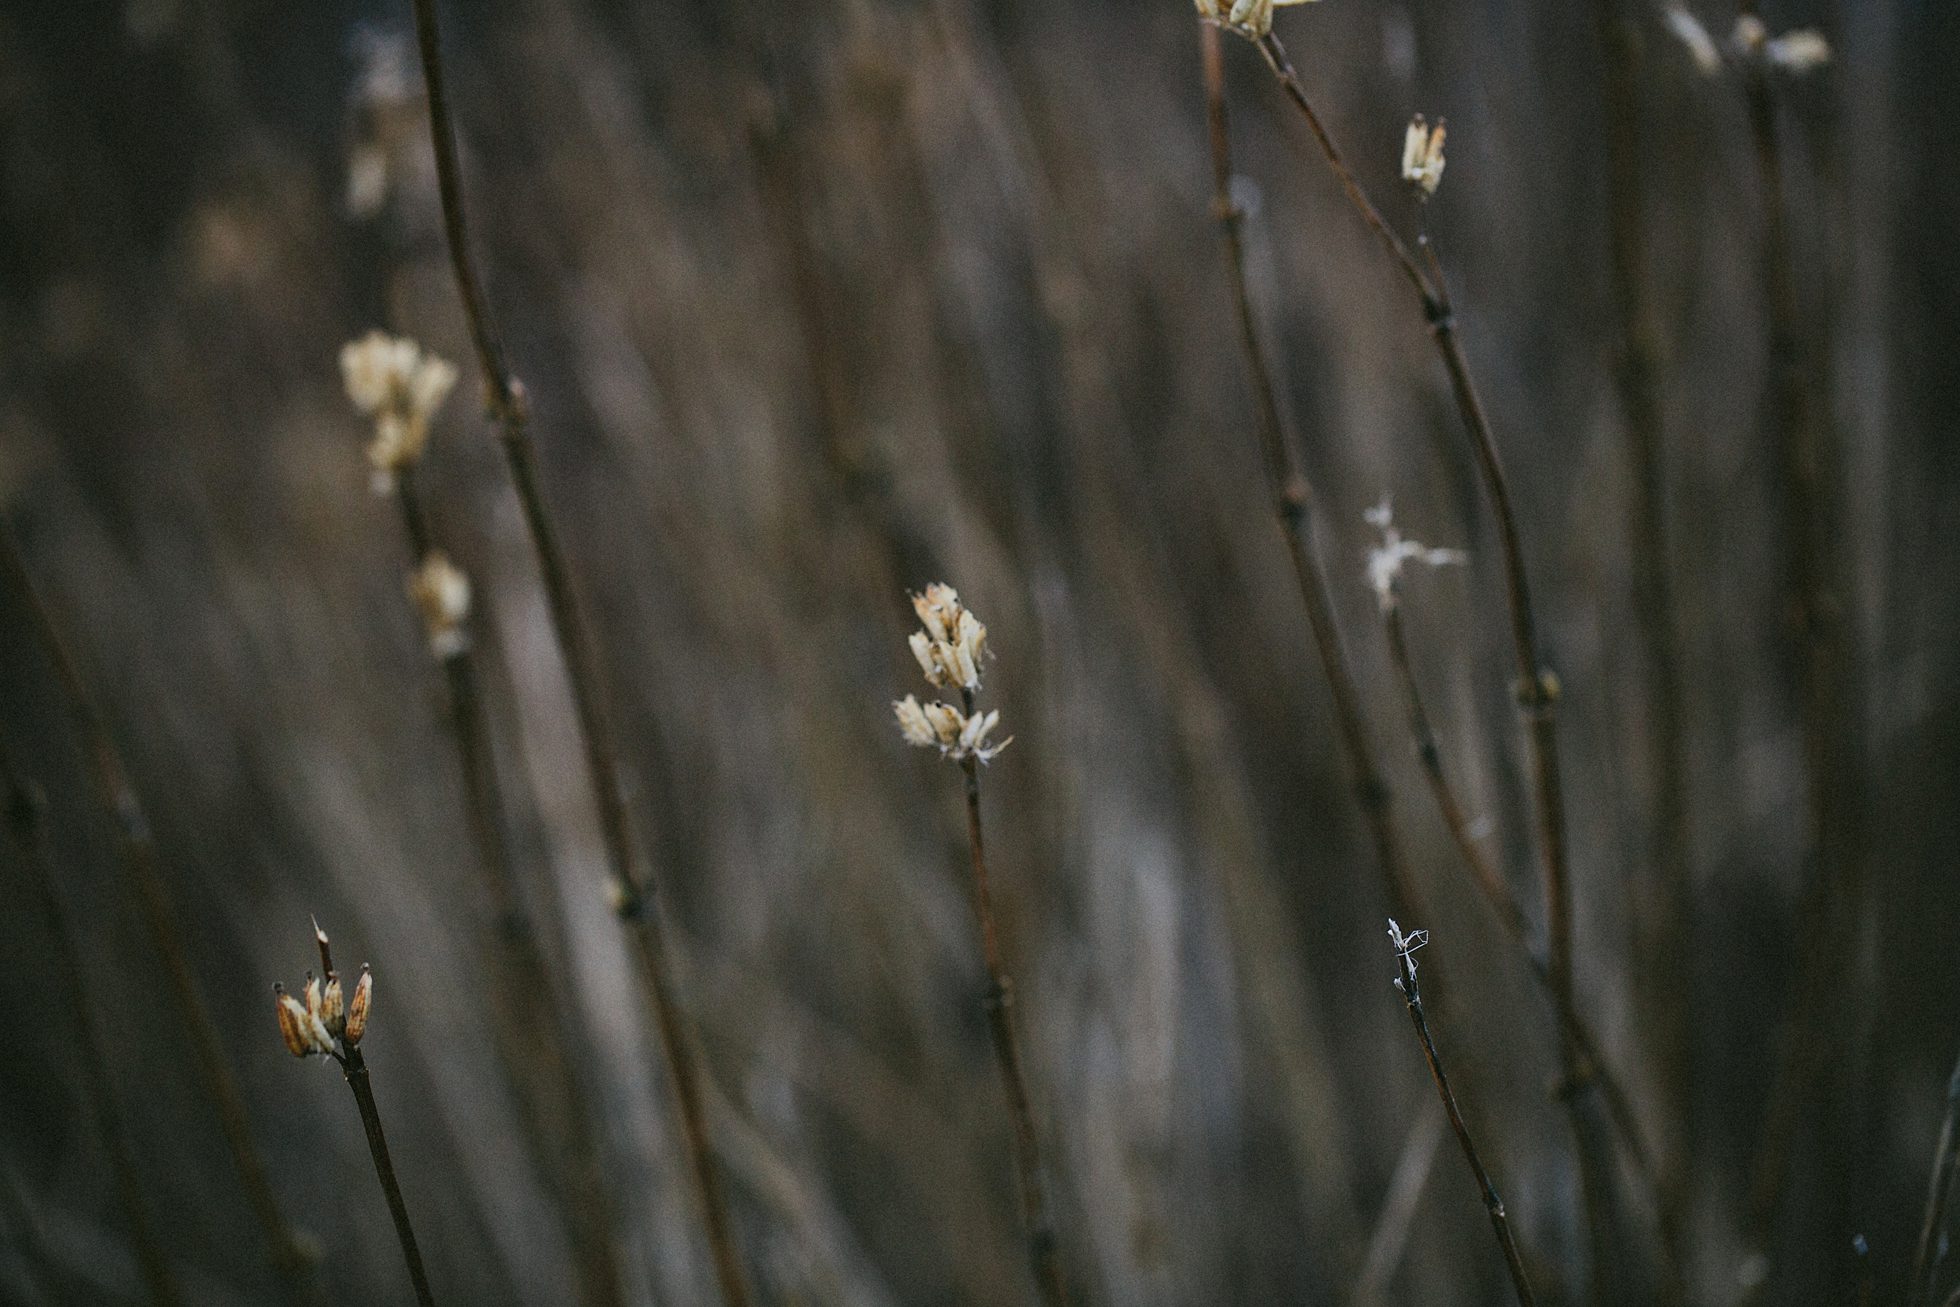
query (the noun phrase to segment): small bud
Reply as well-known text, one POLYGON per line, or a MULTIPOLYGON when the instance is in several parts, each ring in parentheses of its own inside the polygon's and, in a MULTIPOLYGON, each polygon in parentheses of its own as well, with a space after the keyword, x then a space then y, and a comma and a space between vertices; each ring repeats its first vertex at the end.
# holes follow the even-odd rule
POLYGON ((374 331, 342 348, 339 360, 348 397, 358 411, 375 419, 375 434, 367 450, 377 489, 391 490, 398 472, 418 461, 428 436, 430 419, 452 391, 458 376, 453 364, 425 351, 416 342, 374 331))
POLYGON ((320 981, 310 970, 307 974, 303 991, 306 1011, 310 1017, 317 1020, 321 1018, 322 991, 320 981))
POLYGON ((330 974, 323 991, 320 1010, 320 1019, 330 1033, 337 1035, 344 1029, 344 1019, 345 1015, 342 984, 337 974, 330 974))
POLYGON ((1417 189, 1421 198, 1426 199, 1434 194, 1440 185, 1445 165, 1443 149, 1447 130, 1445 121, 1439 118, 1431 128, 1421 114, 1415 114, 1406 130, 1401 171, 1403 179, 1417 189))
POLYGON ((467 622, 471 608, 472 592, 468 576, 452 564, 445 554, 432 550, 409 579, 409 593, 422 617, 432 653, 439 659, 452 657, 468 647, 467 622))
POLYGON ((349 1047, 358 1046, 364 1034, 371 1004, 372 980, 370 969, 364 964, 352 998, 348 1004, 342 1038, 349 1047))
POLYGON ((1737 49, 1747 55, 1753 56, 1761 50, 1768 36, 1767 27, 1759 16, 1753 13, 1744 13, 1738 17, 1732 32, 1732 40, 1737 49))
POLYGON ((1764 57, 1773 65, 1798 77, 1829 64, 1833 58, 1832 48, 1824 36, 1815 29, 1801 29, 1788 32, 1767 41, 1763 48, 1764 57))
POLYGON ((314 1051, 306 1034, 307 1013, 304 1007, 296 1000, 284 992, 283 987, 275 984, 276 1008, 281 1036, 290 1053, 297 1057, 304 1057, 314 1051))

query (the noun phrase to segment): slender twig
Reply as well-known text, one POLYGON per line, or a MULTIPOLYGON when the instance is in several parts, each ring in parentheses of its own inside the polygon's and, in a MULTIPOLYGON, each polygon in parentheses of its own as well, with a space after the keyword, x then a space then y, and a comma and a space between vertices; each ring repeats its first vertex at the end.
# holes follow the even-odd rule
POLYGON ((0 799, 33 895, 42 910, 54 948, 58 983, 68 1002, 76 1037, 76 1052, 89 1105, 110 1164, 140 1270, 151 1300, 159 1307, 180 1307, 186 1301, 146 1208, 143 1181, 137 1171, 124 1117, 117 1103, 101 1035, 73 931, 60 899, 49 841, 45 797, 38 786, 16 772, 0 746, 0 799))
POLYGON ((1404 1000, 1447 1117, 1476 1183, 1496 1238, 1502 1250, 1520 1307, 1532 1307, 1534 1300, 1522 1258, 1510 1228, 1504 1204, 1468 1130, 1426 1021, 1417 980, 1417 965, 1412 954, 1428 941, 1428 931, 1416 930, 1405 935, 1395 921, 1389 921, 1389 934, 1400 973, 1395 982, 1404 1000))
POLYGON ((56 676, 64 708, 85 754, 98 801, 114 822, 120 862, 144 916, 147 929, 163 963, 171 997, 183 1018, 204 1091, 217 1115, 237 1172, 288 1299, 309 1305, 323 1301, 312 1273, 313 1258, 284 1216, 252 1134, 243 1099, 216 1026, 195 980, 182 927, 162 876, 146 811, 131 781, 123 756, 65 641, 34 586, 10 528, 0 522, 0 567, 56 676))
MULTIPOLYGON (((456 616, 461 628, 445 647, 432 650, 444 677, 452 738, 456 746, 468 820, 491 916, 491 950, 499 965, 491 967, 490 1008, 499 1053, 516 1074, 520 1106, 528 1121, 526 1135, 541 1167, 568 1213, 583 1301, 605 1307, 623 1303, 623 1276, 611 1227, 614 1210, 584 1085, 573 1061, 579 1039, 560 989, 545 963, 539 933, 525 907, 509 846, 506 811, 469 628, 470 613, 456 616)), ((413 466, 397 469, 395 490, 412 559, 425 564, 439 551, 417 488, 413 466)))
MULTIPOLYGON (((310 1050, 333 1058, 338 1063, 356 1101, 375 1170, 389 1208, 417 1300, 421 1307, 433 1307, 433 1299, 419 1247, 394 1167, 360 1043, 365 1029, 370 982, 365 966, 352 1004, 345 1011, 320 1010, 316 1002, 317 989, 309 983, 307 997, 317 1025, 326 1022, 318 1034, 326 1036, 324 1043, 310 1050)), ((337 981, 329 937, 315 921, 314 932, 324 981, 331 985, 337 981)))
POLYGON ((1606 1059, 1589 1022, 1567 996, 1554 989, 1544 955, 1533 946, 1529 921, 1513 888, 1492 863, 1472 831, 1463 803, 1443 768, 1440 749, 1411 662, 1398 594, 1382 605, 1385 641, 1404 703, 1417 755, 1436 807, 1475 884, 1494 912, 1554 1006, 1554 1014, 1580 1054, 1582 1071, 1597 1083, 1611 1120, 1637 1176, 1653 1200, 1658 1229, 1666 1255, 1670 1289, 1678 1279, 1682 1262, 1681 1236, 1672 1207, 1667 1203, 1653 1158, 1621 1078, 1606 1059))
POLYGON ((688 1164, 700 1206, 722 1297, 731 1307, 746 1307, 749 1299, 715 1160, 710 1149, 692 1035, 675 994, 664 924, 650 873, 639 862, 628 816, 614 733, 601 691, 592 645, 565 553, 540 483, 524 388, 511 370, 492 320, 471 250, 454 130, 447 97, 435 0, 413 0, 447 243, 469 333, 484 379, 490 414, 498 424, 507 465, 535 552, 553 628, 565 665, 612 877, 615 909, 634 943, 636 968, 655 1018, 674 1093, 688 1164))
MULTIPOLYGON (((1433 243, 1423 240, 1421 264, 1382 216, 1353 173, 1308 96, 1278 37, 1269 32, 1256 42, 1290 102, 1299 111, 1354 208, 1416 294, 1449 379, 1451 391, 1467 431, 1498 536, 1516 666, 1516 697, 1525 721, 1531 784, 1535 799, 1546 923, 1546 968, 1561 1007, 1572 1006, 1572 917, 1566 822, 1555 718, 1557 682, 1541 658, 1538 630, 1519 529, 1495 435, 1462 346, 1453 304, 1433 243)), ((1579 1166, 1594 1254, 1592 1260, 1595 1289, 1601 1288, 1609 1176, 1603 1159, 1593 1156, 1586 1129, 1575 1129, 1579 1166)), ((1566 1081, 1575 1088, 1585 1082, 1585 1060, 1569 1033, 1562 1031, 1560 1050, 1566 1081)))
POLYGON ((1906 1298, 1906 1307, 1919 1307, 1930 1300, 1936 1290, 1937 1250, 1943 1234, 1957 1168, 1960 1166, 1960 1101, 1960 1059, 1956 1059, 1947 1087, 1946 1107, 1930 1176, 1922 1226, 1906 1298))
MULTIPOLYGON (((1641 149, 1641 40, 1629 0, 1594 0, 1601 49, 1607 200, 1606 231, 1617 359, 1616 374, 1631 466, 1629 504, 1633 609, 1644 647, 1645 715, 1653 743, 1648 753, 1652 803, 1652 876, 1632 884, 1632 913, 1650 969, 1641 988, 1648 997, 1651 1046, 1659 1067, 1653 1080, 1673 1103, 1677 1129, 1686 1129, 1684 1097, 1694 1078, 1687 969, 1674 964, 1688 947, 1692 921, 1689 833, 1689 770, 1681 673, 1663 497, 1664 427, 1661 384, 1662 345, 1648 270, 1647 189, 1641 149)), ((1662 1195, 1670 1208, 1679 1206, 1679 1195, 1662 1195)), ((1670 1191, 1682 1177, 1670 1167, 1670 1191)))
POLYGON ((1317 653, 1326 677, 1352 783, 1368 826, 1377 864, 1392 911, 1407 916, 1414 905, 1413 886, 1391 823, 1392 797, 1366 733, 1355 684, 1343 650, 1324 573, 1313 540, 1313 493, 1296 457, 1277 396, 1273 371, 1260 335, 1245 268, 1242 212, 1231 197, 1232 158, 1220 35, 1214 23, 1200 22, 1214 190, 1214 209, 1223 233, 1240 337, 1253 392, 1257 433, 1272 497, 1272 508, 1282 531, 1317 653))
MULTIPOLYGON (((1001 954, 985 855, 980 803, 979 759, 970 755, 961 759, 972 875, 972 892, 988 985, 985 1002, 993 1046, 1011 1113, 1022 1210, 1031 1262, 1039 1290, 1047 1307, 1065 1307, 1068 1297, 1061 1268, 1057 1236, 1047 1203, 1046 1180, 1013 1012, 1013 988, 1001 954)), ((967 717, 975 716, 975 698, 971 689, 962 692, 967 717)))
MULTIPOLYGON (((1857 821, 1857 767, 1850 765, 1856 738, 1847 697, 1851 671, 1843 628, 1845 614, 1827 551, 1836 538, 1839 515, 1829 485, 1836 462, 1818 368, 1804 358, 1796 265, 1786 207, 1785 180, 1771 70, 1760 52, 1743 51, 1742 84, 1759 191, 1768 352, 1767 435, 1773 446, 1785 565, 1782 596, 1794 660, 1812 872, 1797 905, 1799 970, 1794 999, 1781 1026, 1778 1056, 1751 1173, 1744 1232, 1760 1241, 1773 1221, 1790 1152, 1830 1041, 1821 1027, 1834 1007, 1828 1000, 1849 949, 1842 938, 1855 919, 1863 872, 1857 821)), ((1741 0, 1740 15, 1756 18, 1755 0, 1741 0)))

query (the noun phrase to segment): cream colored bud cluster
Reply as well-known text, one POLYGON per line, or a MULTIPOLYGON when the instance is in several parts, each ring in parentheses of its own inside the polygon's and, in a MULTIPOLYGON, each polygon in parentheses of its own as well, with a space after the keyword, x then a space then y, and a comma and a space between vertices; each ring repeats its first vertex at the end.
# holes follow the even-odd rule
POLYGON ((462 654, 468 647, 467 624, 471 609, 472 591, 468 576, 451 562, 442 551, 430 552, 409 578, 408 593, 422 617, 432 653, 440 660, 462 654))
POLYGON ((351 999, 345 999, 338 973, 328 972, 324 983, 308 971, 302 1001, 287 993, 282 985, 274 984, 279 1025, 286 1047, 294 1056, 342 1056, 345 1048, 358 1047, 365 1030, 371 1001, 372 979, 369 969, 364 965, 351 999))
POLYGON ((988 762, 1011 742, 1011 738, 991 745, 986 742, 999 721, 999 710, 983 712, 970 708, 981 683, 981 665, 986 654, 987 629, 960 601, 955 589, 936 582, 911 599, 923 627, 909 638, 910 647, 928 683, 937 687, 959 689, 968 709, 937 701, 922 703, 912 694, 892 704, 902 737, 917 747, 936 747, 947 757, 988 762))
POLYGON ((1463 564, 1468 556, 1461 550, 1449 548, 1432 548, 1418 541, 1405 539, 1395 525, 1389 503, 1385 501, 1364 513, 1365 520, 1381 532, 1382 544, 1369 552, 1367 566, 1368 580, 1384 613, 1395 608, 1398 602, 1398 585, 1404 566, 1412 560, 1433 567, 1463 564))
POLYGON ((1197 12, 1202 18, 1228 28, 1254 40, 1265 37, 1270 32, 1275 7, 1304 3, 1308 0, 1195 0, 1197 12))
POLYGON ((1420 198, 1425 200, 1435 194, 1441 182, 1445 166, 1444 147, 1447 129, 1445 121, 1439 117, 1432 128, 1421 114, 1415 114, 1406 129, 1401 167, 1402 178, 1416 190, 1420 198))
MULTIPOLYGON (((1742 63, 1757 61, 1793 76, 1803 76, 1831 63, 1835 55, 1827 38, 1815 28, 1794 29, 1773 37, 1762 19, 1754 13, 1744 13, 1738 17, 1727 44, 1727 52, 1742 63)), ((1663 20, 1668 30, 1684 46, 1700 73, 1713 78, 1722 71, 1724 50, 1681 0, 1672 0, 1663 7, 1663 20)))
POLYGON ((339 360, 347 395, 359 412, 375 419, 375 434, 367 449, 376 493, 392 492, 398 472, 417 463, 428 439, 430 419, 454 388, 458 375, 454 366, 409 339, 374 331, 342 348, 339 360))

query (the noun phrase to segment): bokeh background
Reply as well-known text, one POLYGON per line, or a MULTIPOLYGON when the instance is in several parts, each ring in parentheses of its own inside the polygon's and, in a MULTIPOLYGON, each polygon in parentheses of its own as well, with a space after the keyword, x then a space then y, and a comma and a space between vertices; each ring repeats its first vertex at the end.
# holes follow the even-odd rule
MULTIPOLYGON (((985 774, 985 814, 1063 1242, 1078 1297, 1099 1304, 1505 1302, 1510 1291, 1391 982, 1386 912, 1278 534, 1269 511, 1212 211, 1196 28, 1182 0, 777 0, 767 5, 487 0, 445 8, 452 89, 491 300, 533 401, 547 493, 564 525, 699 1033, 718 1144, 757 1296, 769 1303, 1016 1304, 1029 1299, 1003 1109, 980 1006, 956 770, 897 738, 889 701, 919 688, 904 591, 943 578, 989 623, 989 698, 1016 742, 985 774)), ((406 4, 92 0, 0 4, 0 508, 126 754, 208 999, 289 1213, 312 1235, 337 1302, 406 1300, 406 1278, 341 1077, 280 1046, 267 987, 312 963, 308 919, 378 976, 366 1042, 439 1301, 573 1302, 571 1250, 484 1029, 485 909, 441 683, 403 593, 406 548, 394 506, 373 494, 335 354, 377 325, 414 336, 464 368, 421 479, 439 535, 472 578, 513 841, 537 903, 563 915, 548 960, 574 989, 634 1302, 714 1299, 649 1026, 604 897, 604 857, 524 526, 487 426, 448 274, 406 4)), ((1334 132, 1394 223, 1417 215, 1394 178, 1411 111, 1447 115, 1450 169, 1428 220, 1513 478, 1551 660, 1562 684, 1582 1005, 1681 1177, 1690 1302, 1859 1302, 1905 1286, 1959 1025, 1953 167, 1958 11, 1935 1, 1770 4, 1771 30, 1817 26, 1837 60, 1775 85, 1808 378, 1828 417, 1820 523, 1849 657, 1831 793, 1857 818, 1853 876, 1832 884, 1823 997, 1804 1001, 1804 890, 1819 876, 1768 419, 1762 209, 1741 85, 1700 72, 1659 11, 1629 2, 1638 38, 1644 270, 1662 339, 1660 468, 1685 770, 1690 931, 1655 955, 1640 921, 1661 882, 1650 652, 1609 270, 1601 47, 1593 6, 1332 0, 1277 25, 1334 132), (1766 1241, 1749 1230, 1747 1194, 1781 1030, 1799 1006, 1815 1071, 1766 1241), (1667 1019, 1689 1029, 1685 1062, 1660 1055, 1667 1019)), ((1420 784, 1365 578, 1366 508, 1387 497, 1410 534, 1470 551, 1468 566, 1412 575, 1406 616, 1446 757, 1491 850, 1537 915, 1529 799, 1490 514, 1422 321, 1255 54, 1227 44, 1250 267, 1322 514, 1315 522, 1434 938, 1421 957, 1431 1018, 1547 1302, 1588 1299, 1577 1185, 1548 1008, 1510 941, 1474 894, 1420 784)), ((52 678, 15 595, 0 599, 0 700, 9 760, 48 791, 63 904, 77 932, 138 1167, 195 1302, 277 1301, 270 1269, 52 678)), ((45 928, 11 850, 0 863, 0 1300, 140 1301, 45 928)), ((1651 1293, 1652 1226, 1636 1185, 1623 1187, 1620 1225, 1634 1302, 1651 1293)))

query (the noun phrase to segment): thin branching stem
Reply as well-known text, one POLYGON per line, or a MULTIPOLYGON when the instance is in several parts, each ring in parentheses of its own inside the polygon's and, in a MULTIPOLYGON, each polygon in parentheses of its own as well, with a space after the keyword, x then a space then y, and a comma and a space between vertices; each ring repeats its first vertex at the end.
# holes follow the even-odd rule
POLYGON ((119 748, 64 639, 34 585, 10 528, 0 523, 0 567, 56 676, 63 706, 85 754, 98 802, 114 822, 120 863, 142 911, 148 932, 161 958, 171 997, 183 1020, 204 1092, 216 1112, 236 1170, 289 1301, 314 1305, 322 1301, 306 1248, 283 1214, 251 1130, 245 1105, 216 1025, 198 987, 182 927, 159 868, 149 820, 119 748))
MULTIPOLYGON (((529 1141, 568 1215, 583 1300, 597 1307, 614 1307, 623 1302, 623 1273, 612 1232, 612 1202, 584 1084, 573 1061, 579 1038, 545 961, 539 934, 526 907, 510 851, 506 813, 474 649, 468 637, 436 655, 445 683, 451 737, 457 750, 467 817, 490 914, 492 975, 490 1007, 499 1053, 515 1072, 529 1141)), ((396 494, 412 559, 423 564, 437 551, 432 528, 418 494, 413 466, 398 468, 396 494)))
MULTIPOLYGON (((1059 1243, 1047 1198, 1047 1184, 1025 1072, 1025 1065, 1014 1021, 1012 984, 1001 953, 985 854, 980 802, 979 759, 970 755, 961 758, 972 877, 972 895, 988 983, 985 1002, 992 1042, 1010 1111, 1022 1213, 1032 1270, 1045 1307, 1066 1307, 1068 1296, 1059 1256, 1059 1243)), ((974 692, 963 690, 964 708, 968 718, 976 714, 974 692)))
POLYGON ((1377 864, 1392 911, 1407 916, 1414 906, 1414 889, 1391 820, 1392 797, 1366 733, 1357 690, 1342 646, 1325 577, 1313 538, 1313 493, 1297 459, 1278 398, 1273 370, 1261 337, 1246 272, 1242 213, 1231 196, 1232 159, 1220 33, 1213 23, 1200 22, 1214 191, 1214 207, 1226 245, 1229 278, 1254 401, 1255 425, 1277 518, 1308 619, 1312 639, 1328 685, 1352 783, 1367 822, 1377 864))
POLYGON ((86 974, 68 917, 61 903, 50 846, 45 797, 37 785, 16 772, 0 746, 0 800, 32 894, 41 909, 54 947, 58 986, 68 1002, 83 1085, 115 1182, 142 1278, 152 1302, 159 1307, 179 1307, 186 1302, 147 1208, 144 1184, 137 1169, 123 1115, 117 1103, 97 1017, 87 989, 86 974))
POLYGON ((628 816, 613 728, 602 695, 591 639, 558 531, 543 494, 524 389, 512 371, 494 324, 473 258, 454 130, 446 90, 435 0, 414 0, 419 50, 424 74, 444 225, 455 280, 512 481, 537 558, 553 630, 563 656, 612 877, 616 909, 634 944, 636 969, 654 1014, 675 1098, 683 1142, 723 1300, 731 1307, 745 1307, 749 1300, 717 1167, 709 1142, 697 1054, 675 991, 665 927, 650 873, 641 865, 628 816))
POLYGON ((1956 1060, 1947 1085, 1946 1106, 1931 1173, 1919 1240, 1905 1302, 1907 1307, 1923 1307, 1935 1294, 1939 1245, 1943 1236, 1956 1173, 1960 1166, 1960 1058, 1956 1060))
POLYGON ((1494 1233, 1502 1251, 1520 1307, 1532 1307, 1534 1299, 1520 1251, 1513 1236, 1502 1199, 1468 1129, 1426 1021, 1413 954, 1427 939, 1426 932, 1416 931, 1405 937, 1395 922, 1390 922, 1390 934, 1399 970, 1396 986, 1401 992, 1438 1094, 1467 1164, 1473 1174, 1494 1233))
MULTIPOLYGON (((1557 687, 1542 658, 1532 594, 1509 484, 1490 421, 1461 342, 1454 307, 1435 247, 1426 237, 1421 243, 1422 262, 1388 224, 1363 188, 1310 100, 1278 37, 1269 32, 1256 42, 1290 102, 1299 111, 1353 207, 1415 293, 1448 376, 1451 392, 1465 427, 1498 536, 1516 670, 1516 696, 1525 721, 1531 786, 1534 793, 1546 924, 1546 969, 1561 1011, 1573 1007, 1572 917, 1566 817, 1555 718, 1557 687)), ((1603 1286, 1605 1231, 1611 1169, 1589 1143, 1589 1132, 1575 1119, 1578 1160, 1593 1251, 1593 1278, 1596 1292, 1603 1286)), ((1585 1083, 1586 1061, 1561 1021, 1560 1051, 1566 1080, 1574 1091, 1585 1083)))

